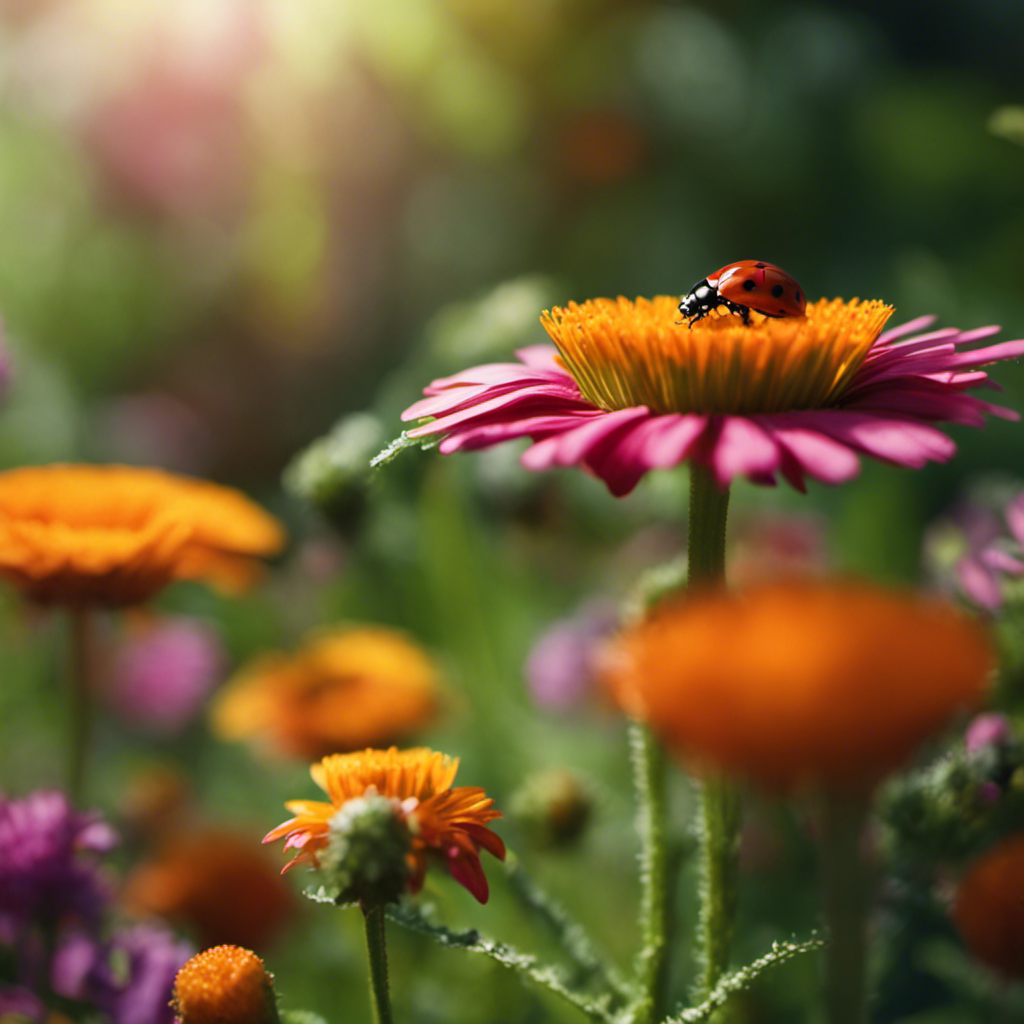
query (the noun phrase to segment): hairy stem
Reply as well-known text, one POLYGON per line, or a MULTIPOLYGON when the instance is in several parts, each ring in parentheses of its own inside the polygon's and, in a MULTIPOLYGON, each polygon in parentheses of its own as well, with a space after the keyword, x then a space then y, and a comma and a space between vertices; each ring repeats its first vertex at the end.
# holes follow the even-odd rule
MULTIPOLYGON (((706 1001, 729 966, 735 912, 738 836, 740 821, 740 802, 737 788, 724 778, 707 776, 700 783, 698 834, 699 893, 697 1001, 706 1001)), ((688 585, 691 590, 725 585, 725 545, 729 490, 719 487, 710 470, 695 464, 691 468, 688 549, 689 570, 688 585)))
POLYGON ((383 904, 363 905, 364 922, 369 966, 371 1001, 373 1007, 375 1024, 392 1024, 393 1020, 389 993, 385 929, 385 908, 383 904))

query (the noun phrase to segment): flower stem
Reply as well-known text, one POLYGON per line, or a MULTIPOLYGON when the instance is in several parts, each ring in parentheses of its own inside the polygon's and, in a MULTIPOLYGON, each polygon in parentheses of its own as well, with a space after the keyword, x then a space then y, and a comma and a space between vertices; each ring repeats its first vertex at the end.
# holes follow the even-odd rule
POLYGON ((362 906, 367 946, 370 980, 371 1000, 376 1024, 392 1024, 393 1020, 390 1002, 388 979, 385 928, 385 906, 381 903, 362 906))
POLYGON ((671 891, 666 878, 667 845, 666 828, 666 777, 664 752, 645 724, 634 720, 629 725, 631 759, 638 807, 637 826, 641 842, 640 863, 641 896, 640 901, 640 946, 635 965, 636 997, 632 1007, 631 1024, 647 1024, 661 1019, 668 946, 669 895, 671 891))
MULTIPOLYGON (((708 775, 701 781, 698 831, 699 897, 697 1002, 706 1000, 728 968, 735 914, 738 836, 740 820, 740 803, 738 789, 726 779, 708 775)), ((688 535, 689 589, 725 585, 725 545, 729 490, 719 486, 710 470, 692 463, 688 535)))
POLYGON ((725 584, 725 544, 729 494, 729 489, 719 487, 710 470, 694 463, 690 469, 691 476, 688 533, 688 584, 691 589, 701 585, 720 586, 725 584))
POLYGON ((68 780, 68 794, 72 804, 77 805, 84 798, 89 749, 91 744, 94 697, 93 663, 95 655, 92 610, 84 606, 74 606, 69 609, 70 639, 70 695, 71 733, 69 749, 68 780))
POLYGON ((821 853, 821 877, 825 917, 828 928, 828 938, 825 950, 825 998, 828 1024, 866 1024, 866 913, 870 888, 869 876, 861 854, 861 838, 867 814, 867 801, 858 797, 830 794, 824 799, 821 853))

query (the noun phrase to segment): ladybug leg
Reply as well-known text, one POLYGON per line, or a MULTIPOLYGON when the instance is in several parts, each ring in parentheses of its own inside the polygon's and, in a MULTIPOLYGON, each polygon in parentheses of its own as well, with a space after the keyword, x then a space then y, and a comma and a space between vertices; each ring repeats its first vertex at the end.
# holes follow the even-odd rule
POLYGON ((729 312, 741 316, 745 326, 750 326, 750 307, 737 303, 723 297, 719 297, 719 304, 725 306, 729 312))

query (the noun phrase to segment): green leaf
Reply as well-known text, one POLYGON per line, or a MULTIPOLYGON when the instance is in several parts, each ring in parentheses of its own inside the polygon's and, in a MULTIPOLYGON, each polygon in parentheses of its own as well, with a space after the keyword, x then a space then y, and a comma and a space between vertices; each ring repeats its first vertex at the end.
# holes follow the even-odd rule
POLYGON ((418 448, 422 450, 428 450, 437 446, 440 442, 440 438, 433 436, 422 438, 416 438, 410 437, 408 431, 403 431, 400 435, 370 460, 370 467, 376 469, 391 462, 404 450, 410 448, 418 448))
POLYGON ((603 1024, 614 1024, 616 1019, 612 1011, 613 996, 609 992, 595 998, 579 991, 568 982, 561 968, 540 963, 537 958, 483 935, 476 930, 457 932, 428 921, 419 908, 414 906, 392 907, 387 908, 387 917, 398 925, 432 938, 443 946, 479 953, 522 975, 566 1000, 590 1018, 603 1024))
POLYGON ((801 943, 783 942, 774 943, 771 950, 745 967, 723 977, 715 987, 708 998, 698 1006, 685 1010, 673 1017, 666 1019, 665 1024, 700 1024, 710 1019, 713 1013, 727 1001, 729 997, 750 987, 754 980, 767 969, 784 963, 803 953, 819 949, 824 943, 822 939, 816 936, 801 943))

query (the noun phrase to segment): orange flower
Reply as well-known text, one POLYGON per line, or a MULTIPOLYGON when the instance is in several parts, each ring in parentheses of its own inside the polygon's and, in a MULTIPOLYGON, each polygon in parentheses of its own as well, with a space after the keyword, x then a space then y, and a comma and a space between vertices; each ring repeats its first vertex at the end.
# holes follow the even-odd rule
POLYGON ((118 606, 146 601, 175 578, 201 579, 231 588, 247 584, 257 571, 257 557, 275 553, 284 544, 281 524, 238 492, 213 484, 146 468, 58 464, 0 472, 0 573, 41 603, 118 606))
POLYGON ((253 847, 250 838, 233 832, 205 829, 178 834, 167 841, 154 858, 137 866, 126 881, 122 901, 133 915, 160 915, 178 927, 187 927, 201 947, 230 943, 263 950, 273 943, 297 911, 294 893, 261 850, 253 847))
POLYGON ((224 740, 263 739, 283 755, 313 762, 332 753, 382 745, 411 736, 430 722, 439 707, 437 669, 424 651, 401 632, 381 627, 343 627, 318 635, 294 656, 277 654, 264 657, 242 671, 216 700, 212 710, 212 727, 224 740))
POLYGON ((452 787, 459 760, 425 748, 394 749, 373 750, 329 756, 311 767, 312 779, 329 795, 330 803, 302 800, 287 802, 286 807, 296 816, 272 830, 264 839, 266 843, 286 836, 285 849, 298 849, 298 854, 285 867, 285 871, 302 862, 319 867, 318 855, 329 845, 331 821, 344 806, 365 796, 378 796, 392 801, 407 823, 410 834, 407 890, 414 893, 421 888, 426 870, 428 852, 441 855, 451 876, 483 904, 489 898, 488 884, 479 860, 480 848, 503 860, 506 852, 502 840, 485 825, 502 816, 481 787, 452 787))
POLYGON ((966 946, 975 957, 1010 978, 1024 979, 1024 833, 1010 837, 986 852, 968 869, 957 890, 952 915, 966 946))
POLYGON ((608 682, 625 708, 645 719, 679 751, 709 765, 743 773, 778 788, 816 781, 838 789, 868 788, 906 759, 917 745, 961 709, 979 702, 995 659, 984 631, 948 604, 855 583, 817 583, 808 581, 762 585, 742 594, 705 593, 656 609, 649 618, 611 643, 606 664, 608 682))
POLYGON ((204 951, 191 958, 179 971, 175 980, 173 1006, 179 1024, 277 1024, 278 1020, 271 975, 267 972, 261 959, 249 950, 231 945, 222 945, 204 951))

